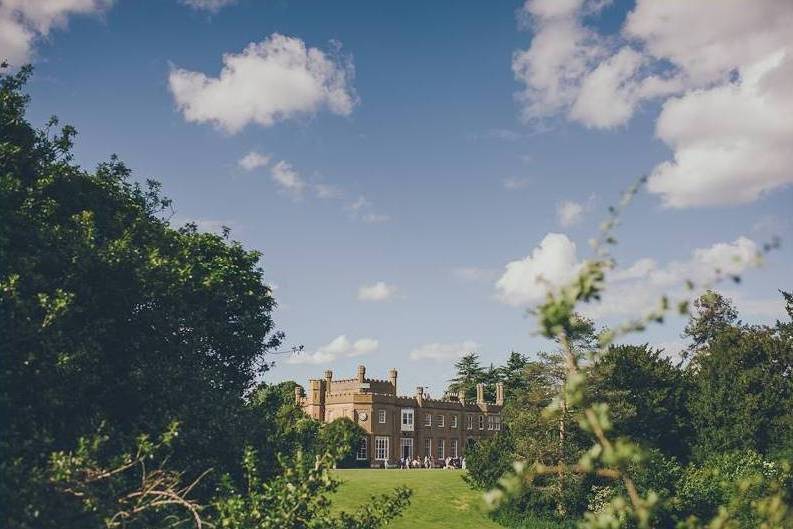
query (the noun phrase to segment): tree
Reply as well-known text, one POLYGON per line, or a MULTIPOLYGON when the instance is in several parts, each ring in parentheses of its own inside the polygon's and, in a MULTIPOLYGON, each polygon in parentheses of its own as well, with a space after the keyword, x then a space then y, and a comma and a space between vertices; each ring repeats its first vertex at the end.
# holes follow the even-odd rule
POLYGON ((724 329, 736 324, 738 315, 732 301, 713 290, 708 290, 694 301, 694 309, 689 321, 683 332, 683 336, 692 339, 694 349, 705 345, 724 329))
POLYGON ((455 377, 451 379, 447 390, 449 393, 456 394, 460 391, 464 392, 466 401, 476 401, 476 384, 483 382, 485 373, 480 363, 479 356, 475 353, 470 353, 461 357, 455 364, 456 373, 455 377))
POLYGON ((793 341, 779 334, 778 329, 762 326, 736 326, 722 327, 695 356, 696 369, 692 370, 694 386, 690 407, 696 434, 695 454, 701 458, 731 450, 753 449, 765 454, 787 449, 793 444, 793 341))
MULTIPOLYGON (((260 255, 223 236, 200 233, 193 224, 174 230, 163 217, 170 205, 156 182, 134 183, 126 166, 114 157, 91 173, 73 163, 71 151, 75 130, 67 126, 56 132, 57 120, 52 119, 45 130, 37 131, 25 120, 28 98, 21 92, 31 70, 25 67, 16 74, 0 76, 0 333, 3 337, 0 404, 4 432, 0 438, 0 499, 8 526, 17 527, 59 525, 51 490, 44 477, 50 452, 74 449, 79 437, 93 434, 104 423, 111 450, 118 452, 133 445, 139 432, 163 432, 174 419, 182 424, 170 462, 193 477, 211 467, 241 477, 242 449, 250 429, 241 410, 257 375, 267 368, 263 355, 282 341, 270 316, 276 304, 259 265, 260 255)), ((214 487, 196 491, 207 496, 214 487)))
POLYGON ((526 356, 512 350, 504 366, 499 368, 499 376, 500 380, 504 385, 505 401, 524 391, 528 388, 527 376, 525 371, 529 363, 526 356))
POLYGON ((646 344, 641 346, 633 345, 616 345, 609 348, 593 367, 591 377, 591 397, 595 400, 608 403, 612 413, 613 429, 616 435, 631 438, 649 447, 658 448, 666 454, 675 456, 683 460, 687 459, 692 429, 688 405, 690 385, 684 372, 673 365, 670 359, 663 357, 661 350, 653 349, 646 344))
POLYGON ((365 430, 359 425, 348 417, 342 417, 322 425, 318 438, 317 453, 332 453, 336 454, 337 462, 338 466, 345 468, 356 466, 356 454, 366 434, 365 430))

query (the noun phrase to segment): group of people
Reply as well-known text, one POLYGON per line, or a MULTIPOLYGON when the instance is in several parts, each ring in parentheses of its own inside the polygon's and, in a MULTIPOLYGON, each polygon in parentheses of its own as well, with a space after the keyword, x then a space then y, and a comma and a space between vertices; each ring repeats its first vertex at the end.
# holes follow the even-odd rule
POLYGON ((447 457, 442 460, 436 460, 426 455, 422 460, 416 457, 412 459, 403 457, 399 461, 399 469, 409 469, 424 468, 428 469, 433 468, 456 469, 460 468, 465 469, 466 467, 465 457, 457 458, 447 457))

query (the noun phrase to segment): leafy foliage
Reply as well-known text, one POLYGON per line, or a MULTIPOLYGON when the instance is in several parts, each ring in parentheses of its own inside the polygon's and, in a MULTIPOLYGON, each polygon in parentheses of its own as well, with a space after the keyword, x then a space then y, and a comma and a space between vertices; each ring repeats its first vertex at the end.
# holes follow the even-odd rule
POLYGON ((396 516, 406 505, 409 493, 403 490, 354 515, 328 517, 326 495, 335 488, 327 473, 345 444, 315 456, 318 425, 304 416, 294 403, 294 386, 255 386, 256 378, 270 367, 264 356, 280 344, 284 334, 275 330, 272 314, 276 304, 259 265, 260 255, 229 239, 228 229, 222 236, 201 233, 191 223, 175 230, 166 219, 171 204, 156 182, 136 183, 127 167, 114 157, 91 172, 73 164, 71 150, 76 130, 67 126, 56 132, 57 120, 53 117, 44 130, 35 130, 25 119, 28 98, 22 92, 31 70, 23 67, 17 74, 0 74, 0 335, 4 337, 0 387, 0 505, 4 526, 11 528, 90 527, 166 528, 185 524, 236 527, 328 527, 374 529, 396 516), (251 446, 262 449, 263 457, 258 464, 251 446), (256 509, 274 509, 260 519, 256 509))

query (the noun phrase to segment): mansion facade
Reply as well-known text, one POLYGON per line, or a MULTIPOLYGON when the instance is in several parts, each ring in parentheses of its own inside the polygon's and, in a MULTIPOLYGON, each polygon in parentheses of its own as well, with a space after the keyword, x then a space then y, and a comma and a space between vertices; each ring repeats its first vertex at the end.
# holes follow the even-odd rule
POLYGON ((422 387, 417 387, 414 396, 399 396, 397 392, 397 370, 391 369, 388 373, 388 380, 366 378, 366 367, 360 365, 355 378, 334 380, 332 371, 326 371, 323 379, 310 379, 305 396, 296 387, 296 397, 303 410, 314 419, 325 422, 346 416, 364 428, 367 434, 356 456, 359 461, 366 461, 375 466, 405 458, 411 459, 428 457, 439 460, 462 457, 464 447, 501 431, 501 413, 504 397, 503 384, 496 384, 496 403, 484 402, 484 384, 477 384, 477 397, 475 402, 467 402, 463 393, 441 399, 430 399, 422 387))

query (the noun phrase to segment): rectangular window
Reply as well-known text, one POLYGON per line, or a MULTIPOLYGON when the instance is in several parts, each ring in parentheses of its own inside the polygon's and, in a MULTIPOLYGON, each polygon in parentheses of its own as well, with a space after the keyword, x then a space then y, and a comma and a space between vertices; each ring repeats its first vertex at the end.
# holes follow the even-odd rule
POLYGON ((378 422, 382 424, 386 424, 386 410, 380 409, 382 410, 378 410, 378 422))
POLYGON ((432 457, 432 438, 425 438, 424 441, 424 455, 430 457, 432 457))
POLYGON ((450 427, 453 428, 457 428, 458 426, 458 416, 456 415, 452 415, 450 418, 450 427))
POLYGON ((468 430, 472 430, 473 428, 473 416, 469 414, 466 418, 467 424, 467 426, 466 426, 468 430))
POLYGON ((501 423, 500 416, 494 416, 495 422, 495 429, 496 431, 500 431, 501 429, 501 423))
POLYGON ((444 444, 445 444, 443 439, 439 439, 437 445, 437 452, 436 457, 439 459, 444 459, 444 448, 445 448, 444 444))
POLYGON ((426 413, 424 419, 425 419, 424 424, 427 427, 431 427, 432 425, 432 415, 428 413, 426 413))
POLYGON ((400 457, 405 459, 412 460, 413 458, 413 438, 400 438, 400 457))
POLYGON ((367 460, 368 458, 368 438, 364 437, 362 440, 356 455, 356 459, 360 461, 367 460))
POLYGON ((490 430, 494 430, 495 428, 495 416, 491 415, 487 416, 487 429, 490 430))
POLYGON ((458 457, 458 440, 456 439, 452 439, 451 442, 450 450, 451 454, 450 453, 451 457, 456 458, 458 457))
POLYGON ((483 415, 479 415, 478 418, 478 424, 479 430, 484 430, 485 424, 485 418, 483 415))
POLYGON ((410 408, 406 408, 401 410, 401 431, 414 431, 414 410, 410 408))
POLYGON ((375 439, 375 460, 385 461, 389 459, 389 437, 385 436, 377 436, 375 439))
POLYGON ((444 427, 444 416, 442 415, 438 415, 437 418, 437 424, 440 428, 444 427))

